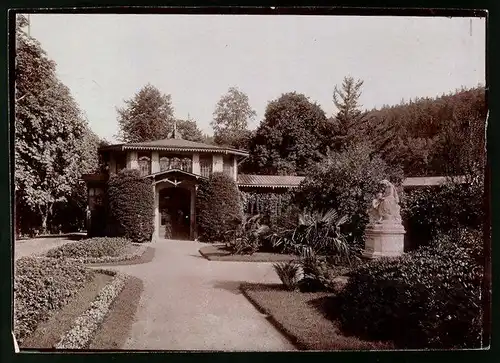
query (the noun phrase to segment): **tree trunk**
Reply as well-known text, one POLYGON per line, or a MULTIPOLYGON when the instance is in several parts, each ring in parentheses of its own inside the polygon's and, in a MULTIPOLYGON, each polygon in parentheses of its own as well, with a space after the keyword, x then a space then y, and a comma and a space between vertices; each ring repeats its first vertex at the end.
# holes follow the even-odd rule
POLYGON ((41 207, 40 209, 42 216, 42 234, 48 234, 48 230, 47 225, 48 218, 51 214, 52 213, 53 203, 51 203, 44 209, 46 210, 42 212, 41 207))

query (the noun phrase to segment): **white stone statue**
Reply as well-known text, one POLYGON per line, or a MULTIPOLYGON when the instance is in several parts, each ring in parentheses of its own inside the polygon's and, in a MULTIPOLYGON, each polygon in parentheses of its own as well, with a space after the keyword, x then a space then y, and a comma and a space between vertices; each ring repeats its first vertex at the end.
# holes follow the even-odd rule
POLYGON ((394 185, 387 180, 382 180, 380 183, 381 189, 384 191, 377 194, 377 198, 372 201, 372 204, 368 211, 369 219, 369 223, 373 225, 386 223, 397 224, 401 223, 399 200, 398 194, 394 185))

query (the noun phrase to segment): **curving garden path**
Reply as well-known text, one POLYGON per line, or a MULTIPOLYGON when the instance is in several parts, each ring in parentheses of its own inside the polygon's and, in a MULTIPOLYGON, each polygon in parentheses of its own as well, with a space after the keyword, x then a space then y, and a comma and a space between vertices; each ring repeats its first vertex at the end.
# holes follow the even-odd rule
POLYGON ((139 278, 144 282, 144 289, 130 333, 123 349, 138 350, 200 350, 273 351, 294 350, 293 345, 274 328, 250 303, 238 290, 241 282, 266 282, 273 283, 279 281, 270 263, 224 262, 209 261, 199 255, 198 250, 206 244, 190 241, 160 240, 151 245, 155 248, 155 257, 151 262, 137 265, 110 266, 108 267, 139 278))

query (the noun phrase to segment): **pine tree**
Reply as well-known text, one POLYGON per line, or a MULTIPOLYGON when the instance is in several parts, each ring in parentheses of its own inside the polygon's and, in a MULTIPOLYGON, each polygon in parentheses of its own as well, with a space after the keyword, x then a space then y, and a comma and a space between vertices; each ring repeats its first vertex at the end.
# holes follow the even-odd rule
POLYGON ((336 150, 340 149, 341 147, 354 142, 357 134, 364 125, 366 120, 366 113, 361 110, 362 105, 358 102, 361 95, 361 88, 363 85, 364 81, 360 80, 356 80, 352 77, 349 76, 344 78, 341 88, 335 86, 333 94, 333 101, 338 111, 335 117, 336 124, 335 125, 336 137, 334 138, 333 145, 336 150))

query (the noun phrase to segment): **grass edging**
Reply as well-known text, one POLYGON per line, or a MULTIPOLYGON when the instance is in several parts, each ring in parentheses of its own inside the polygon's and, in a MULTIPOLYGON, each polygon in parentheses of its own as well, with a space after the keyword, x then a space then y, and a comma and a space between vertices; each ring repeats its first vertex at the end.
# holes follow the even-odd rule
POLYGON ((60 340, 55 346, 56 349, 83 349, 90 343, 91 339, 108 312, 112 303, 122 290, 128 277, 129 276, 113 271, 98 269, 97 272, 114 276, 113 280, 101 290, 96 298, 87 310, 75 320, 73 327, 62 336, 60 340))
POLYGON ((148 263, 152 261, 154 257, 155 253, 155 249, 148 246, 142 254, 131 259, 105 262, 88 263, 86 265, 93 268, 96 267, 119 266, 142 264, 148 263))
POLYGON ((298 257, 295 256, 275 253, 261 252, 257 252, 251 255, 242 255, 232 254, 229 252, 223 250, 224 245, 210 245, 200 248, 198 251, 203 257, 210 261, 237 262, 285 262, 294 260, 298 257))
POLYGON ((139 247, 133 252, 118 256, 89 257, 77 258, 65 258, 66 260, 71 261, 87 264, 96 264, 118 262, 127 261, 137 259, 141 257, 145 252, 149 246, 145 244, 133 243, 131 244, 139 247))
POLYGON ((308 350, 307 345, 300 341, 298 337, 290 331, 282 324, 268 311, 250 296, 247 292, 248 285, 244 283, 240 285, 239 289, 242 293, 248 300, 261 314, 265 315, 266 319, 282 334, 299 350, 308 350))

